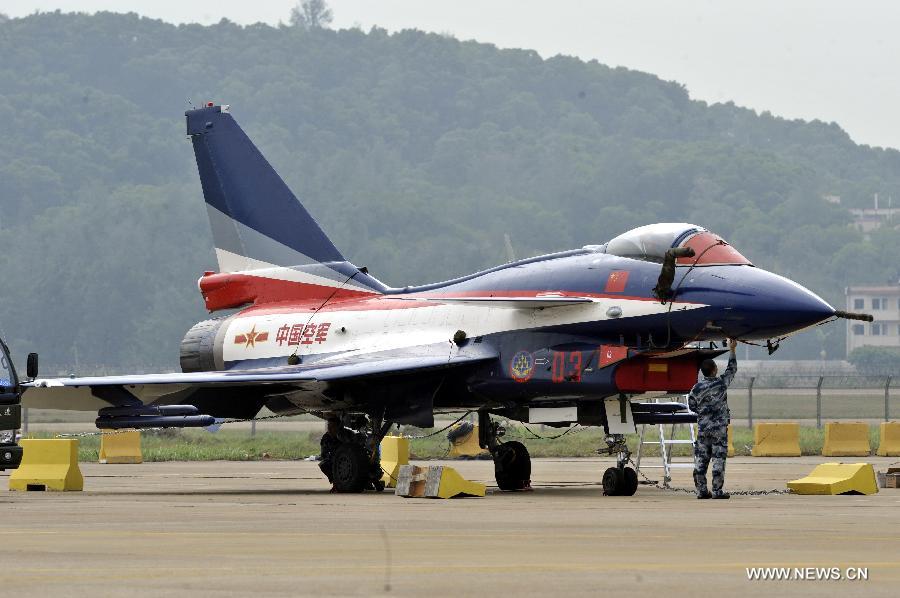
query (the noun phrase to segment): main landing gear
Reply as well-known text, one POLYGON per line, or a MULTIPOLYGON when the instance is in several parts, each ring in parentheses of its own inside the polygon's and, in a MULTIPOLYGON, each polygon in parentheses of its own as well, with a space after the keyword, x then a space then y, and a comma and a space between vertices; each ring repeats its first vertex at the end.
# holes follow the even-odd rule
POLYGON ((341 443, 334 451, 331 458, 331 478, 335 492, 346 493, 358 493, 371 488, 380 493, 384 489, 386 484, 382 481, 383 473, 380 463, 380 444, 390 427, 392 422, 382 422, 380 418, 372 419, 361 417, 348 422, 349 429, 345 428, 341 430, 341 443))
POLYGON ((491 421, 489 413, 485 411, 479 411, 479 443, 482 448, 488 449, 492 456, 495 467, 495 479, 500 490, 507 491, 518 491, 531 489, 531 459, 526 447, 521 442, 515 441, 502 442, 498 440, 504 435, 505 431, 499 423, 491 421))
POLYGON ((630 458, 630 452, 625 441, 624 435, 618 434, 607 435, 605 441, 608 447, 599 449, 597 453, 616 454, 617 458, 617 466, 608 468, 604 473, 602 480, 604 495, 611 496, 633 496, 638 488, 638 479, 636 471, 626 465, 630 458))

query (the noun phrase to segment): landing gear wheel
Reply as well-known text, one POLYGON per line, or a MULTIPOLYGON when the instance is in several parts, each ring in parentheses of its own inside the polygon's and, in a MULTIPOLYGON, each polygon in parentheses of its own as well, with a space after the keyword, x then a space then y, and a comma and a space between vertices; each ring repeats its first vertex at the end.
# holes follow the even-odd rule
POLYGON ((369 482, 369 460, 364 447, 350 443, 342 443, 334 452, 332 459, 332 478, 335 490, 342 493, 361 493, 369 482))
POLYGON ((632 496, 635 494, 638 487, 638 477, 636 471, 629 467, 623 469, 623 484, 622 489, 619 495, 624 496, 632 496))
POLYGON ((611 496, 631 496, 635 494, 638 486, 638 479, 636 471, 631 468, 624 468, 612 467, 605 470, 602 480, 604 495, 611 496))
POLYGON ((616 496, 620 495, 625 483, 623 474, 617 467, 611 467, 606 470, 602 478, 603 493, 607 496, 616 496))
POLYGON ((519 441, 510 441, 499 445, 494 454, 495 476, 499 489, 505 491, 511 491, 522 490, 530 487, 531 469, 530 456, 526 447, 519 441))

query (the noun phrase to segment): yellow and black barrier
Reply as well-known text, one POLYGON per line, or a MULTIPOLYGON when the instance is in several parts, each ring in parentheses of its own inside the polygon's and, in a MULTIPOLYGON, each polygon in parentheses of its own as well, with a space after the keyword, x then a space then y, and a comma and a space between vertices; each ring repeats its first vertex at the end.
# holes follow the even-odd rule
POLYGON ((20 467, 9 476, 9 490, 21 491, 49 490, 54 491, 83 491, 84 480, 78 464, 78 453, 79 441, 75 439, 24 439, 19 442, 23 449, 23 459, 20 467))
POLYGON ((816 466, 808 476, 787 483, 788 488, 797 494, 808 495, 873 494, 878 492, 874 470, 871 464, 865 463, 846 464, 840 463, 826 463, 816 466))
POLYGON ((386 487, 395 487, 399 476, 400 468, 409 463, 410 446, 410 442, 408 438, 397 436, 385 436, 380 444, 381 452, 381 467, 384 472, 382 479, 386 487))
POLYGON ((486 485, 464 479, 455 469, 444 466, 419 467, 414 465, 405 465, 401 467, 395 492, 396 496, 411 497, 442 498, 467 497, 484 497, 486 492, 486 485))
POLYGON ((476 424, 472 425, 467 422, 462 422, 451 427, 448 436, 453 438, 450 442, 450 449, 447 458, 476 457, 485 455, 489 452, 479 446, 479 426, 476 424), (458 429, 462 429, 463 425, 467 427, 471 426, 471 430, 469 433, 454 437, 454 431, 458 429))
POLYGON ((104 464, 137 464, 142 463, 141 432, 136 430, 102 435, 99 456, 99 463, 104 464))
POLYGON ((774 457, 789 456, 796 457, 801 455, 799 440, 799 423, 778 423, 759 423, 754 426, 754 444, 750 454, 755 457, 774 457))
POLYGON ((821 453, 824 456, 870 456, 869 429, 868 424, 860 422, 826 422, 824 443, 821 453))
POLYGON ((889 422, 882 422, 880 425, 880 439, 876 454, 880 456, 886 456, 895 457, 900 456, 900 422, 893 421, 889 422))

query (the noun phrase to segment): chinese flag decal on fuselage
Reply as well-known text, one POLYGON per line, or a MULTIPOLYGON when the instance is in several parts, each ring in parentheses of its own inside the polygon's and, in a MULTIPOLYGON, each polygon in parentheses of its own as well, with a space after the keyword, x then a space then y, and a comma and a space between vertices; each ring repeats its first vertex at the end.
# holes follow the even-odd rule
POLYGON ((629 275, 629 271, 614 271, 609 274, 604 291, 607 293, 620 293, 625 291, 625 290, 629 275))

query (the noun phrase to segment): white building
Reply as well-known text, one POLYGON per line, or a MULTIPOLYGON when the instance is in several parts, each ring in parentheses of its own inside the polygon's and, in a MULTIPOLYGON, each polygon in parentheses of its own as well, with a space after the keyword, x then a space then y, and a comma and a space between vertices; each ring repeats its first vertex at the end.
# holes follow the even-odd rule
POLYGON ((870 323, 847 320, 847 340, 846 344, 847 354, 857 347, 868 346, 900 347, 900 284, 895 285, 847 287, 846 292, 846 311, 871 313, 875 320, 870 323))

